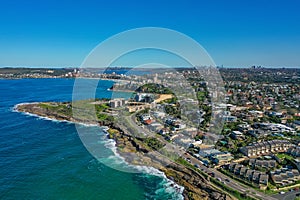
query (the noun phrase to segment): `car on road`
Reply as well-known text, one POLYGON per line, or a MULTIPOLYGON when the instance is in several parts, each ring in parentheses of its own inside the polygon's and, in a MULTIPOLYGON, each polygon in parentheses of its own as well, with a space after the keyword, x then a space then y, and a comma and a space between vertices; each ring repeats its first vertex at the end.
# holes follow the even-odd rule
POLYGON ((230 180, 226 178, 225 180, 226 182, 230 182, 230 180))
POLYGON ((215 174, 212 172, 208 173, 208 175, 212 176, 210 177, 215 177, 215 174))
POLYGON ((279 194, 286 194, 284 193, 286 192, 283 191, 279 192, 279 194))

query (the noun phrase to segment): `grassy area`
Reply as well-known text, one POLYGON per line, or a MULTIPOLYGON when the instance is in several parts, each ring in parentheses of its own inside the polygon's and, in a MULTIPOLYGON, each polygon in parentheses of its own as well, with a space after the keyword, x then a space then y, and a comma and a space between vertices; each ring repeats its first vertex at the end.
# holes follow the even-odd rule
POLYGON ((173 93, 170 89, 165 87, 165 86, 158 84, 153 83, 149 83, 139 87, 136 91, 139 92, 149 93, 162 94, 173 94, 173 93))
POLYGON ((204 101, 207 97, 208 96, 208 92, 204 91, 200 91, 198 92, 197 93, 197 98, 199 101, 200 102, 204 102, 204 101))
POLYGON ((72 108, 70 104, 68 103, 40 103, 39 105, 40 107, 48 110, 54 112, 59 113, 57 114, 62 114, 67 116, 71 116, 72 114, 72 108))
POLYGON ((51 113, 56 114, 67 117, 74 117, 79 119, 83 121, 113 121, 113 117, 105 113, 105 112, 109 107, 108 103, 98 104, 93 104, 91 103, 95 101, 91 99, 89 100, 84 100, 72 102, 56 103, 39 103, 38 106, 44 109, 45 109, 51 113))
POLYGON ((279 153, 275 155, 280 159, 284 159, 293 160, 293 157, 290 155, 283 153, 279 153))
POLYGON ((102 104, 96 104, 95 107, 96 111, 99 112, 104 112, 108 109, 110 108, 108 103, 104 103, 102 104))
POLYGON ((145 144, 149 147, 154 150, 158 150, 162 148, 162 147, 165 145, 161 143, 157 138, 151 137, 150 138, 146 138, 144 141, 145 144))

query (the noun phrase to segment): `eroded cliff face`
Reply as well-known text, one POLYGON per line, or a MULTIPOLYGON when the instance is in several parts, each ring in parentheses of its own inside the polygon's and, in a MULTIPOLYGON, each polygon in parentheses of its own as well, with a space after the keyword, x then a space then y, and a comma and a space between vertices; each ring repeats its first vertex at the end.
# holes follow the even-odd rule
POLYGON ((185 199, 190 199, 201 200, 205 199, 228 200, 232 199, 231 197, 221 191, 219 191, 210 185, 210 183, 200 174, 192 169, 186 167, 180 164, 173 162, 167 164, 164 159, 156 155, 152 154, 150 149, 143 145, 141 141, 125 133, 117 127, 113 127, 119 130, 119 132, 115 133, 112 137, 116 142, 120 155, 124 157, 127 162, 132 164, 139 165, 139 164, 153 167, 165 173, 167 177, 174 181, 185 188, 184 193, 185 199), (133 153, 136 155, 133 159, 127 156, 128 153, 133 153))
MULTIPOLYGON (((207 199, 224 200, 231 200, 232 198, 223 192, 218 190, 211 186, 209 182, 202 175, 195 171, 180 164, 172 162, 173 163, 166 163, 166 160, 156 154, 151 152, 152 150, 148 147, 138 138, 134 138, 128 133, 127 133, 115 124, 105 121, 98 121, 97 123, 101 126, 106 126, 118 130, 113 134, 108 136, 115 140, 118 151, 120 155, 124 157, 127 162, 134 165, 145 165, 153 167, 165 173, 167 177, 185 188, 184 191, 184 198, 186 199, 203 200, 207 199), (128 153, 134 154, 134 157, 127 157, 128 153)), ((64 120, 73 122, 78 123, 96 123, 93 121, 82 121, 82 120, 73 118, 72 115, 62 113, 58 113, 54 111, 41 107, 39 103, 33 103, 31 104, 22 104, 17 106, 16 110, 20 112, 25 112, 57 120, 64 120)))

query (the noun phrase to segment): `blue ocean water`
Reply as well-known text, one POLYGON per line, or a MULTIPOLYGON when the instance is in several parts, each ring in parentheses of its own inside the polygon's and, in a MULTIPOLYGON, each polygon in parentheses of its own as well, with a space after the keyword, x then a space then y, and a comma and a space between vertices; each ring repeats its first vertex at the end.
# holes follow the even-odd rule
MULTIPOLYGON (((52 101, 71 101, 73 88, 74 79, 21 79, 17 80, 0 80, 0 199, 92 199, 109 200, 116 199, 128 200, 155 199, 178 199, 183 197, 174 191, 167 180, 159 176, 147 173, 127 173, 115 170, 104 165, 93 157, 85 148, 81 142, 76 131, 75 125, 70 123, 50 121, 16 112, 13 111, 13 107, 17 104, 27 102, 52 101)), ((99 140, 97 144, 101 150, 112 156, 115 154, 107 147, 108 142, 103 132, 99 131, 99 128, 91 127, 87 134, 95 134, 99 135, 99 140)), ((96 97, 111 97, 111 92, 107 90, 113 83, 110 81, 101 81, 97 89, 96 97)))

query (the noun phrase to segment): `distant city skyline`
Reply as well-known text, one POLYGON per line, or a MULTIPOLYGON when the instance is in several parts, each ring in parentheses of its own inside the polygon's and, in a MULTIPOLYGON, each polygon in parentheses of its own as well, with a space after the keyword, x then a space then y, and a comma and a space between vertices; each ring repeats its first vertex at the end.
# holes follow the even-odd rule
MULTIPOLYGON (((93 48, 105 39, 125 30, 141 27, 162 27, 172 29, 183 33, 191 37, 204 47, 213 59, 217 66, 232 67, 249 67, 253 65, 267 67, 300 67, 300 14, 298 10, 300 6, 300 2, 293 0, 281 1, 277 0, 271 1, 264 0, 244 1, 231 0, 227 1, 198 1, 194 0, 186 1, 161 1, 157 0, 151 1, 90 1, 86 2, 81 0, 73 2, 69 0, 57 1, 45 1, 31 0, 27 1, 15 0, 1 2, 0 13, 0 67, 10 66, 43 67, 78 67, 93 48)), ((141 58, 145 59, 144 55, 135 55, 118 61, 114 66, 130 66, 135 65, 135 59, 141 58)), ((177 66, 184 64, 177 60, 173 60, 168 56, 157 57, 154 53, 145 60, 158 59, 170 58, 170 62, 177 66)))

